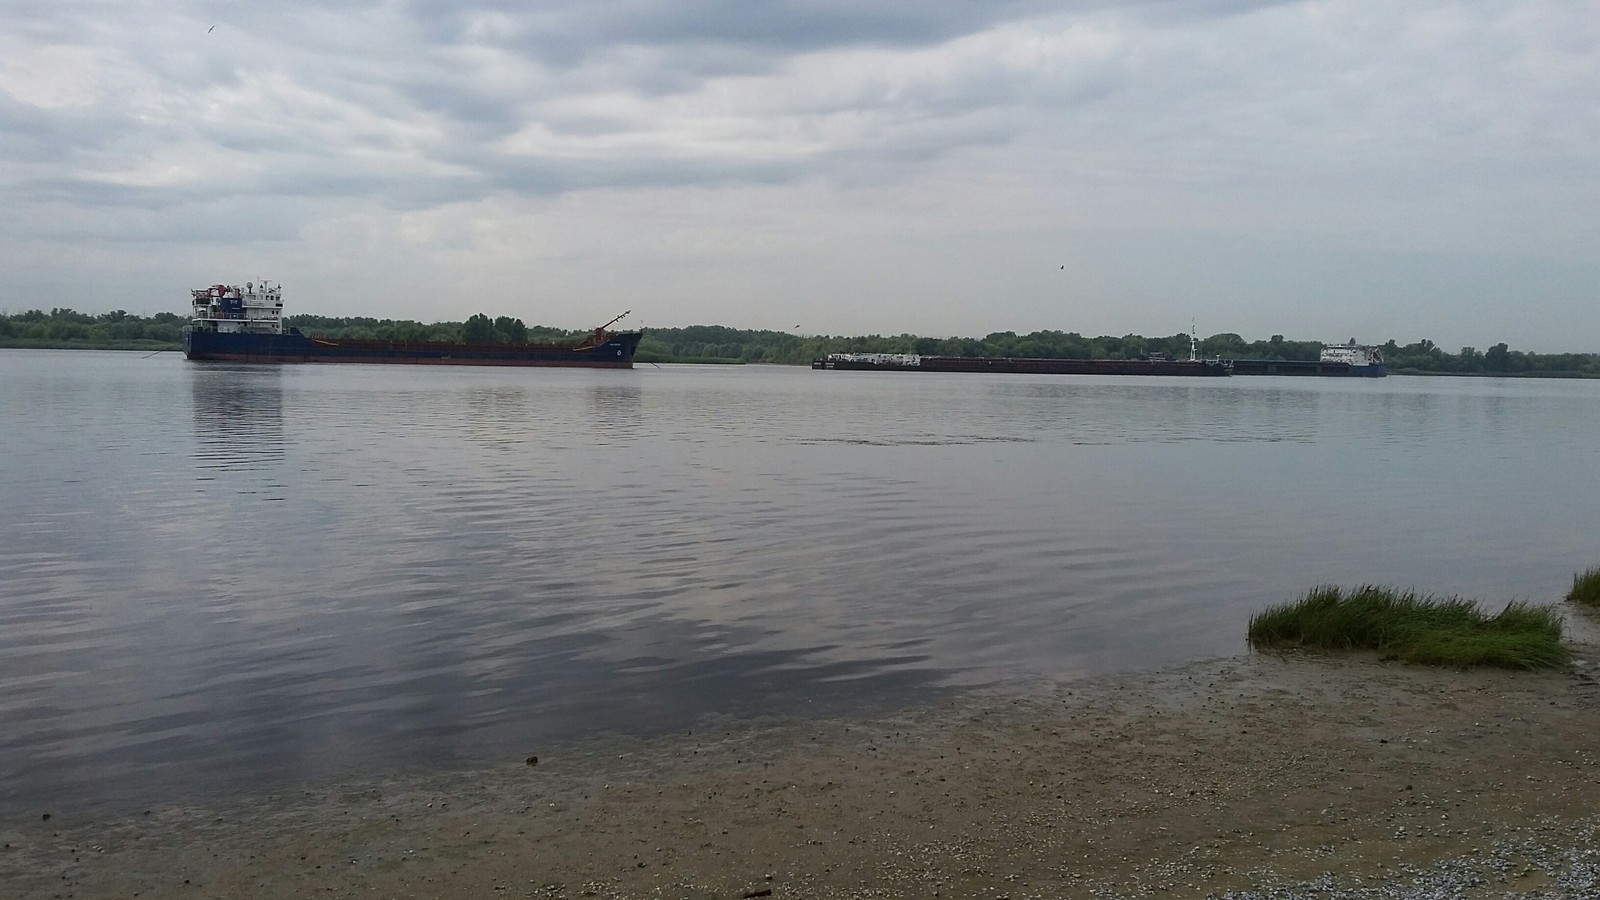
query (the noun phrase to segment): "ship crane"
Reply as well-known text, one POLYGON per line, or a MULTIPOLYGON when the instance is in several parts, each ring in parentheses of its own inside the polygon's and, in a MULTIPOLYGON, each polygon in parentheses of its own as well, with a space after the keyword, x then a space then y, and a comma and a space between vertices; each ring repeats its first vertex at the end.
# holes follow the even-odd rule
POLYGON ((631 313, 631 310, 626 310, 606 323, 594 329, 588 345, 589 346, 597 347, 605 343, 611 335, 608 329, 612 325, 616 323, 631 313))

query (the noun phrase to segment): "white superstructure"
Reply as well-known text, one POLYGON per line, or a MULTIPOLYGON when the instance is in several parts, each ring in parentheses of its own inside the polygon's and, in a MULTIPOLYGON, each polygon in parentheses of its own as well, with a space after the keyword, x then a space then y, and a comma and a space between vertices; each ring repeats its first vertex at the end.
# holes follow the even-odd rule
POLYGON ((829 353, 828 359, 839 362, 852 363, 860 363, 876 365, 890 365, 915 367, 921 365, 921 357, 915 354, 862 353, 846 352, 844 353, 829 353))
POLYGON ((247 282, 244 287, 217 284, 205 289, 192 290, 192 328, 228 333, 282 334, 282 312, 281 285, 247 282))
POLYGON ((1383 365, 1382 351, 1376 347, 1357 344, 1353 338, 1345 345, 1325 345, 1321 352, 1321 361, 1327 363, 1344 363, 1354 367, 1383 365))

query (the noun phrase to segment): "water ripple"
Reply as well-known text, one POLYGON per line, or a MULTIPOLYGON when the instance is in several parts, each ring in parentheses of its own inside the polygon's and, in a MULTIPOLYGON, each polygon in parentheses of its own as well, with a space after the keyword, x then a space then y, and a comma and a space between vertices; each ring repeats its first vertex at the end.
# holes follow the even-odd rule
POLYGON ((1488 597, 1552 597, 1589 557, 1596 514, 1579 500, 1600 473, 1600 392, 1592 382, 1548 385, 1402 379, 1360 384, 1281 379, 1207 380, 965 376, 905 378, 750 367, 538 372, 189 364, 174 357, 0 351, 0 462, 0 809, 176 799, 215 791, 266 790, 348 772, 522 757, 527 747, 608 729, 684 728, 706 713, 810 712, 874 699, 892 703, 961 685, 1134 668, 1238 650, 1248 613, 1322 581, 1387 581, 1488 597))

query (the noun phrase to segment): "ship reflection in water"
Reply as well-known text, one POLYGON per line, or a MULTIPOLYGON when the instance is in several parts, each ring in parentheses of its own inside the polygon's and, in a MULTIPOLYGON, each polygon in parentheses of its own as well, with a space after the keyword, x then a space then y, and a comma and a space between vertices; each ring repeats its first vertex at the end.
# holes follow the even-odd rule
POLYGON ((261 485, 257 473, 278 468, 285 458, 283 415, 283 372, 280 367, 231 364, 186 367, 185 373, 190 381, 191 408, 195 442, 194 461, 200 480, 224 478, 238 484, 261 485))

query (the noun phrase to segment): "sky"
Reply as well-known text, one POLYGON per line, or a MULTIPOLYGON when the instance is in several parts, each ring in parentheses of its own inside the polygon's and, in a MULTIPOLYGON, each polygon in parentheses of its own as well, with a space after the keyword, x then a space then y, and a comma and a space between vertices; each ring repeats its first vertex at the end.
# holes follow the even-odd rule
POLYGON ((962 335, 1052 329, 1096 335, 1201 333, 1332 341, 1431 340, 1448 350, 1498 343, 1536 352, 1600 351, 1600 16, 1591 2, 1160 0, 659 0, 154 2, 0 0, 0 308, 186 313, 189 289, 216 283, 282 282, 287 313, 458 321, 477 311, 566 328, 592 327, 627 309, 631 326, 723 325, 822 334, 962 335))

